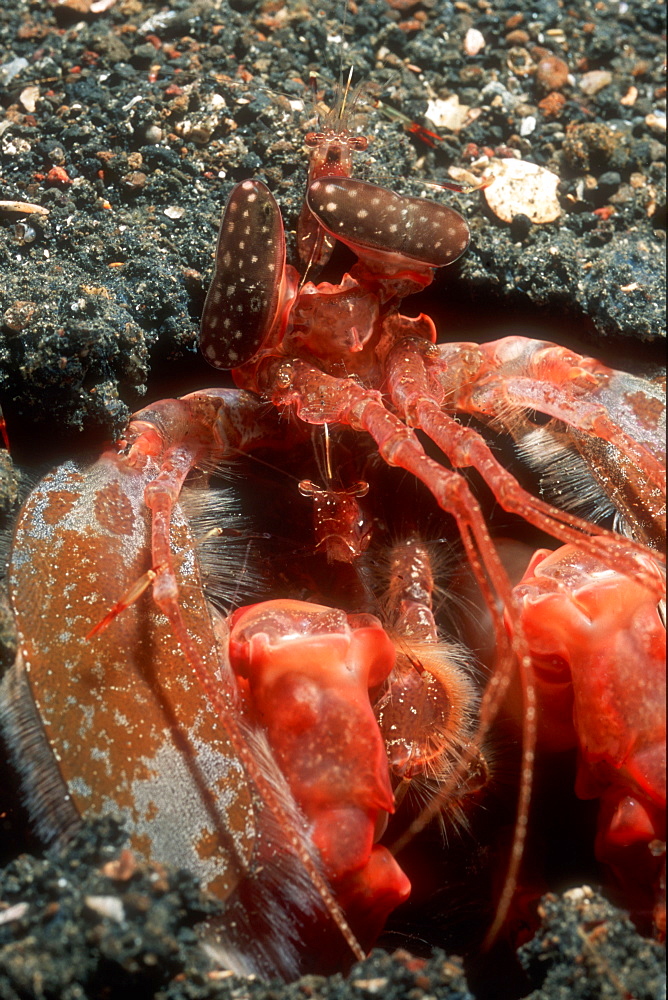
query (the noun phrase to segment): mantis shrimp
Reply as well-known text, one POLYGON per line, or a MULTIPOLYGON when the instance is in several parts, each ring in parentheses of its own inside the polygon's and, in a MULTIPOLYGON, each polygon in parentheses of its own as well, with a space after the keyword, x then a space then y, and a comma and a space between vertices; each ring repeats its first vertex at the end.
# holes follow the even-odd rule
MULTIPOLYGON (((411 835, 466 786, 467 772, 485 773, 483 746, 502 704, 516 688, 522 748, 517 814, 507 873, 489 938, 499 932, 512 901, 525 845, 536 745, 556 737, 581 751, 577 793, 600 797, 599 851, 627 878, 640 850, 659 914, 665 721, 656 691, 666 671, 659 614, 664 582, 656 543, 665 515, 665 457, 659 448, 662 395, 658 386, 552 344, 512 336, 490 344, 438 343, 433 320, 400 314, 402 299, 430 285, 435 269, 454 263, 469 244, 468 224, 456 211, 434 202, 402 196, 351 177, 350 157, 360 140, 343 128, 325 128, 308 140, 314 151, 298 242, 308 272, 338 240, 353 250, 358 260, 337 284, 308 282, 287 262, 281 210, 265 184, 250 178, 232 189, 221 223, 215 269, 202 320, 201 352, 216 369, 231 370, 236 389, 210 389, 151 404, 133 416, 123 440, 89 468, 71 462, 50 474, 29 497, 16 527, 8 581, 21 647, 16 665, 3 684, 2 717, 39 831, 45 840, 65 840, 86 812, 120 812, 138 853, 189 867, 226 905, 226 916, 202 930, 215 959, 241 970, 292 977, 316 948, 319 971, 341 960, 341 942, 359 957, 410 890, 407 878, 380 838, 402 782, 432 766, 440 790, 411 827, 411 835), (413 476, 441 513, 455 521, 465 557, 491 623, 496 660, 479 702, 456 656, 442 655, 419 538, 396 550, 386 606, 396 645, 376 617, 291 598, 266 599, 226 617, 206 599, 195 538, 181 499, 192 470, 222 465, 236 455, 295 453, 316 426, 352 434, 369 470, 379 461, 413 476), (469 419, 521 441, 534 431, 531 412, 544 415, 543 436, 582 456, 629 526, 626 534, 595 525, 524 490, 469 419), (559 544, 555 553, 537 552, 520 584, 512 586, 474 490, 463 470, 475 470, 498 503, 559 544), (620 639, 603 665, 593 626, 620 639), (554 677, 565 702, 553 713, 554 677)), ((369 541, 358 501, 374 490, 362 479, 330 491, 302 477, 300 488, 316 509, 316 546, 335 564, 357 565, 369 541)))

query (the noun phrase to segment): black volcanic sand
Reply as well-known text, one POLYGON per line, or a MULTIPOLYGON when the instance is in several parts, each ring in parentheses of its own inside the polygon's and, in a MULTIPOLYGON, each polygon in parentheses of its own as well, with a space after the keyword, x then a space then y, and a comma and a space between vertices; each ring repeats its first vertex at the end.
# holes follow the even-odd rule
MULTIPOLYGON (((322 1000, 366 1000, 375 996, 390 1000, 473 1000, 460 960, 436 948, 430 958, 416 958, 403 949, 391 955, 378 949, 343 976, 306 976, 289 986, 210 971, 197 944, 193 924, 216 912, 218 904, 200 893, 192 877, 157 866, 136 865, 126 857, 116 864, 123 836, 113 820, 89 821, 67 849, 40 860, 23 854, 0 873, 0 898, 9 909, 0 914, 0 996, 5 1000, 24 998, 57 998, 61 1000, 157 997, 161 1000, 294 1000, 307 997, 322 1000)), ((617 1000, 621 997, 648 1000, 665 996, 664 950, 659 943, 639 937, 625 914, 586 887, 544 897, 539 911, 542 923, 534 939, 519 950, 520 961, 527 973, 528 1000, 617 1000)), ((492 985, 488 983, 483 996, 505 998, 513 997, 511 983, 500 972, 492 985)))
MULTIPOLYGON (((293 264, 295 227, 306 177, 304 87, 310 69, 320 71, 325 100, 330 100, 341 62, 340 4, 245 0, 155 4, 126 0, 97 15, 85 0, 60 3, 17 0, 0 8, 0 398, 14 461, 19 468, 42 469, 65 457, 93 454, 121 432, 129 414, 148 401, 221 382, 197 354, 196 341, 221 209, 233 184, 252 175, 266 181, 282 207, 293 264), (16 208, 16 201, 42 207, 48 214, 16 208)), ((433 314, 442 340, 487 340, 515 332, 556 340, 629 370, 655 373, 664 353, 665 115, 663 4, 642 0, 619 4, 549 0, 514 5, 427 0, 418 4, 361 0, 345 25, 344 65, 375 86, 383 104, 426 126, 427 100, 457 95, 475 119, 458 133, 443 128, 433 149, 379 109, 367 114, 368 150, 356 156, 356 176, 404 193, 442 199, 468 216, 472 245, 462 261, 438 274, 430 291, 407 306, 433 314), (453 194, 433 186, 450 180, 449 167, 470 168, 477 157, 512 151, 559 174, 562 215, 556 223, 535 226, 521 213, 509 225, 494 217, 480 192, 453 194), (471 27, 482 33, 486 46, 475 57, 464 54, 464 38, 471 27)), ((119 853, 120 836, 109 822, 87 826, 68 852, 45 861, 16 796, 15 778, 0 772, 1 859, 11 862, 0 878, 0 901, 11 907, 27 903, 6 923, 0 909, 0 998, 160 997, 373 997, 584 998, 665 997, 659 946, 639 936, 622 913, 584 890, 542 903, 542 929, 521 952, 521 967, 467 956, 468 989, 458 960, 378 951, 346 975, 279 986, 230 978, 209 980, 191 928, 211 906, 186 875, 139 867, 122 882, 99 873, 100 866, 119 853), (90 906, 90 897, 114 898, 123 905, 105 916, 90 906)), ((24 478, 1 452, 0 503, 8 536, 24 478)), ((438 941, 418 927, 414 939, 395 930, 383 943, 420 953, 438 941)), ((13 661, 11 617, 1 610, 2 665, 13 661)), ((334 281, 351 261, 342 250, 325 277, 334 281)), ((466 951, 465 943, 444 933, 442 944, 466 951)), ((460 920, 459 910, 439 921, 446 927, 460 920)), ((461 923, 474 920, 460 899, 461 923)))
MULTIPOLYGON (((154 5, 127 0, 103 15, 77 16, 75 5, 17 2, 0 11, 4 119, 2 123, 2 199, 33 202, 48 210, 48 217, 2 212, 0 395, 12 437, 28 448, 37 428, 48 425, 50 439, 79 443, 80 432, 109 438, 120 431, 131 410, 181 378, 188 388, 211 384, 212 373, 194 357, 197 325, 206 289, 221 208, 233 183, 254 175, 268 183, 282 206, 288 231, 293 229, 305 186, 304 115, 285 113, 278 97, 303 102, 310 68, 336 81, 341 56, 339 4, 211 2, 154 5)), ((633 2, 624 14, 619 5, 539 3, 522 6, 427 3, 401 15, 379 0, 361 4, 346 26, 345 65, 353 64, 357 78, 389 85, 385 102, 422 124, 428 95, 453 95, 482 114, 459 134, 448 132, 433 151, 378 113, 369 119, 370 150, 357 158, 357 176, 411 195, 425 193, 425 183, 448 181, 448 166, 470 166, 467 147, 510 147, 559 174, 564 213, 558 224, 528 227, 524 218, 509 226, 491 218, 481 194, 443 195, 467 215, 474 235, 463 263, 438 275, 435 293, 455 315, 440 336, 470 337, 500 310, 541 308, 543 317, 563 321, 575 338, 609 341, 618 353, 656 358, 651 346, 663 331, 663 250, 665 242, 664 135, 653 122, 662 104, 663 10, 659 3, 633 2), (537 106, 548 92, 532 75, 510 79, 509 60, 516 65, 538 46, 566 61, 573 82, 564 84, 562 113, 546 116, 537 106), (613 81, 591 98, 580 91, 581 74, 602 69, 610 71, 613 81), (476 58, 463 54, 463 39, 470 26, 481 31, 488 44, 476 58), (632 86, 639 92, 633 107, 620 104, 632 86), (511 44, 518 30, 528 38, 522 45, 511 44), (613 206, 609 219, 593 211, 613 206), (642 349, 628 347, 628 338, 642 341, 642 349)))

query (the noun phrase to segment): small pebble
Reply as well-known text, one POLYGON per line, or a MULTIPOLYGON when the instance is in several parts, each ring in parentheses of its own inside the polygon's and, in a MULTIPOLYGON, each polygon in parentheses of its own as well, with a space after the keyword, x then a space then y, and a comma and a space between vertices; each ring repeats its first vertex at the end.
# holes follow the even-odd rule
POLYGON ((566 99, 564 95, 554 90, 539 102, 538 106, 545 118, 555 117, 559 117, 566 103, 566 99))
POLYGON ((530 39, 529 35, 525 30, 520 29, 509 32, 506 36, 505 40, 508 45, 521 47, 526 46, 530 39))
POLYGON ((621 183, 621 177, 619 173, 615 171, 607 171, 599 176, 598 181, 598 189, 610 192, 617 190, 617 189, 621 183))
POLYGON ((160 142, 163 136, 163 132, 161 128, 154 124, 146 126, 144 130, 144 140, 146 144, 156 144, 160 142))
POLYGON ((0 66, 0 85, 5 86, 11 82, 11 80, 29 66, 28 60, 22 57, 18 57, 0 66))
POLYGON ((88 908, 99 915, 115 922, 120 923, 125 919, 125 912, 122 901, 116 896, 88 895, 84 897, 85 904, 88 908))
POLYGON ((35 302, 24 300, 16 300, 4 313, 2 319, 2 323, 10 332, 15 333, 20 332, 29 325, 32 318, 35 312, 36 306, 35 302))
POLYGON ((147 175, 140 171, 133 171, 123 176, 123 183, 131 190, 137 191, 143 188, 147 180, 147 175))
POLYGON ((522 213, 520 213, 514 216, 510 224, 510 234, 514 242, 519 243, 524 241, 530 232, 532 223, 530 218, 522 213))
POLYGON ((563 88, 568 81, 569 73, 568 65, 561 59, 553 55, 548 55, 539 61, 536 71, 536 80, 542 89, 549 91, 557 91, 563 88))
POLYGON ((532 115, 528 115, 522 119, 520 126, 520 136, 523 137, 527 136, 534 132, 536 125, 536 118, 532 115))
POLYGON ((610 72, 606 70, 595 70, 584 74, 580 79, 579 85, 581 92, 588 96, 593 96, 606 87, 611 83, 613 78, 610 72))
POLYGON ((485 48, 485 40, 481 32, 474 28, 470 28, 467 32, 464 41, 464 50, 467 56, 475 56, 485 48))
POLYGON ((62 166, 53 166, 48 172, 46 176, 46 181, 51 184, 68 185, 72 183, 72 181, 67 172, 62 166))
POLYGON ((55 7, 59 9, 66 9, 77 14, 87 14, 90 10, 92 0, 56 0, 55 7))
POLYGON ((650 113, 645 118, 645 124, 656 134, 661 135, 665 135, 666 129, 666 117, 665 112, 660 112, 656 113, 650 113))

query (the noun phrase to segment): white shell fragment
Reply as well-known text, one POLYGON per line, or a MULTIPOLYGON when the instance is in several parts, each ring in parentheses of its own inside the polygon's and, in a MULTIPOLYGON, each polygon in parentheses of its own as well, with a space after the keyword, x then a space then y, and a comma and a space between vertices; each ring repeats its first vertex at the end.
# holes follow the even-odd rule
POLYGON ((457 95, 452 95, 445 99, 437 99, 429 100, 425 116, 436 126, 440 128, 446 128, 454 132, 458 132, 475 117, 471 113, 473 109, 469 106, 460 103, 457 95))
POLYGON ((593 70, 582 75, 580 82, 580 88, 581 92, 588 96, 593 96, 612 83, 613 77, 612 73, 606 70, 593 70))
POLYGON ((20 902, 9 907, 0 913, 0 926, 23 918, 29 909, 29 904, 26 902, 20 902))
POLYGON ((528 115, 522 119, 520 125, 520 136, 525 137, 533 133, 535 130, 537 122, 536 117, 532 115, 528 115))
POLYGON ((654 133, 658 135, 665 135, 666 131, 666 116, 665 111, 661 111, 657 112, 652 112, 645 117, 645 122, 654 133))
POLYGON ((40 86, 32 85, 24 88, 19 95, 19 100, 26 112, 32 114, 35 110, 36 106, 36 102, 40 95, 40 86))
POLYGON ((475 189, 480 188, 480 176, 469 170, 455 166, 450 166, 447 172, 449 177, 458 184, 475 189))
POLYGON ((467 32, 464 41, 464 48, 465 54, 472 57, 476 55, 484 49, 486 43, 482 34, 478 29, 470 28, 467 32))
POLYGON ((121 900, 116 897, 97 895, 87 895, 85 898, 85 903, 88 908, 102 917, 112 920, 117 923, 121 923, 125 918, 125 912, 121 900))
POLYGON ((27 202, 11 200, 0 200, 0 212, 15 212, 21 214, 35 214, 45 216, 49 215, 49 210, 38 204, 27 202))
POLYGON ((510 223, 516 215, 522 214, 526 216, 535 224, 549 223, 557 219, 561 213, 557 192, 559 177, 547 169, 526 161, 510 158, 491 160, 491 167, 484 179, 492 181, 484 190, 484 195, 489 206, 496 216, 505 222, 510 223))

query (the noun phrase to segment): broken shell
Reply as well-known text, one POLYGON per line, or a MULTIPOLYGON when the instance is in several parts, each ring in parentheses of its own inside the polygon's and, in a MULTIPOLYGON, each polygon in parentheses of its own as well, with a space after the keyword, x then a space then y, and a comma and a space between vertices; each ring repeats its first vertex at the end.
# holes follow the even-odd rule
POLYGON ((35 85, 31 85, 24 88, 19 95, 19 101, 27 113, 34 113, 36 106, 36 102, 40 95, 40 87, 35 85))
POLYGON ((448 167, 448 176, 454 180, 458 184, 476 189, 480 186, 480 177, 471 171, 455 166, 448 167))
POLYGON ((27 202, 12 200, 0 200, 0 212, 13 212, 21 214, 35 214, 45 216, 49 214, 49 210, 37 204, 27 202))
POLYGON ((524 214, 535 224, 542 224, 554 221, 561 213, 557 192, 559 177, 547 169, 526 161, 510 158, 493 160, 486 177, 490 184, 483 189, 487 203, 496 216, 505 222, 510 223, 516 215, 524 214))
POLYGON ((472 111, 476 110, 467 105, 460 103, 457 95, 452 95, 445 99, 429 100, 425 116, 436 126, 440 128, 446 128, 454 132, 459 131, 473 119, 472 111))

